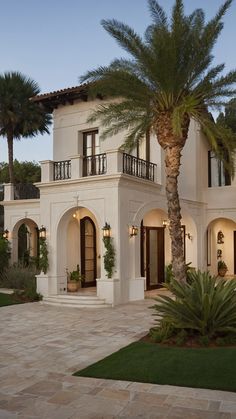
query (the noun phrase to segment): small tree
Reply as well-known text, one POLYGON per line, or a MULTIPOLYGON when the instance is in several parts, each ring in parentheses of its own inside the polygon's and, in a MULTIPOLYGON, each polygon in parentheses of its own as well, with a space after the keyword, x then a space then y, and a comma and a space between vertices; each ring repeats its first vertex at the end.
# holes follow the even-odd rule
MULTIPOLYGON (((13 169, 14 173, 15 183, 29 183, 40 182, 41 176, 41 169, 39 164, 33 161, 34 162, 26 161, 20 162, 16 159, 15 158, 13 165, 13 169)), ((0 184, 3 183, 9 183, 10 180, 9 175, 9 164, 5 162, 0 162, 0 184)))
POLYGON ((38 84, 33 80, 18 72, 6 72, 0 76, 0 135, 7 138, 8 148, 9 170, 9 177, 10 183, 15 183, 13 164, 13 140, 19 140, 23 137, 31 137, 38 134, 49 133, 48 128, 51 122, 51 117, 44 109, 34 102, 29 99, 39 94, 40 90, 38 84))

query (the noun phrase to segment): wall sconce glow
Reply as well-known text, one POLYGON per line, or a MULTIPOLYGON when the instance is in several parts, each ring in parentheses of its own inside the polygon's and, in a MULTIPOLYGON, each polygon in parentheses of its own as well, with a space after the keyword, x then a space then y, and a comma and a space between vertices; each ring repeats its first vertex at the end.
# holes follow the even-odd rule
POLYGON ((193 236, 189 233, 186 233, 185 235, 191 242, 193 240, 193 236))
POLYGON ((103 237, 111 237, 111 229, 110 225, 106 222, 103 228, 102 227, 103 233, 103 237))
POLYGON ((77 218, 77 214, 75 213, 73 213, 73 218, 77 218))
POLYGON ((46 239, 46 228, 42 225, 40 229, 39 230, 39 237, 44 240, 46 239))
POLYGON ((170 220, 166 220, 166 219, 162 221, 162 224, 164 228, 169 227, 170 222, 168 221, 170 220))
POLYGON ((130 237, 137 236, 138 234, 138 227, 134 225, 130 225, 129 228, 129 233, 130 237))
POLYGON ((4 239, 5 238, 7 241, 9 236, 9 231, 6 229, 5 229, 2 235, 4 239))

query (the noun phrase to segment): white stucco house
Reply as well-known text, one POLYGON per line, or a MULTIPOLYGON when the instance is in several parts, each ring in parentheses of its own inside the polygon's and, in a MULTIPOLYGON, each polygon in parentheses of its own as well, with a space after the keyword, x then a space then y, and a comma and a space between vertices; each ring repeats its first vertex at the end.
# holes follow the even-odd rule
MULTIPOLYGON (((43 296, 45 302, 69 304, 72 300, 75 305, 96 286, 96 293, 90 303, 95 305, 102 303, 114 305, 144 298, 144 291, 160 286, 164 278, 164 267, 171 261, 169 230, 165 225, 168 218, 165 193, 165 182, 163 153, 155 137, 147 136, 131 156, 119 150, 124 136, 120 134, 101 142, 98 137, 102 129, 98 124, 88 126, 87 119, 89 114, 102 100, 88 101, 86 85, 70 88, 38 96, 36 100, 53 112, 53 160, 41 161, 41 182, 36 185, 41 195, 33 199, 14 199, 14 187, 9 184, 5 185, 4 205, 5 217, 5 227, 9 232, 12 251, 12 262, 18 261, 18 232, 21 225, 25 224, 29 232, 29 251, 32 256, 36 255, 38 250, 38 229, 43 225, 46 229, 46 237, 49 254, 49 269, 46 275, 41 275, 37 278, 38 290, 43 296), (107 278, 103 262, 104 247, 102 239, 103 235, 103 227, 107 222, 111 228, 110 232, 115 250, 115 267, 112 278, 107 278), (83 296, 68 294, 66 270, 73 271, 78 264, 85 279, 83 296), (136 227, 137 235, 130 235, 132 226, 136 227)), ((236 181, 226 177, 221 163, 214 158, 206 139, 196 123, 191 121, 189 136, 183 153, 179 189, 181 199, 183 232, 186 263, 191 262, 193 267, 217 274, 217 262, 220 258, 226 262, 229 276, 236 274, 236 181), (223 240, 218 241, 218 232, 223 232, 223 240)))

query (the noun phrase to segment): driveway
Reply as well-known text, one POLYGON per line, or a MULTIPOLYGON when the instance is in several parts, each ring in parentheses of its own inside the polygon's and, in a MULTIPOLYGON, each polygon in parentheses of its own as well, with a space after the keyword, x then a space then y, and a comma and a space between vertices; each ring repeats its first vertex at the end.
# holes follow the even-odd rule
POLYGON ((183 388, 78 377, 72 377, 72 373, 104 357, 138 339, 147 332, 153 322, 152 311, 147 309, 153 302, 146 300, 141 302, 127 304, 111 309, 85 309, 52 307, 36 303, 4 307, 0 309, 1 324, 0 329, 0 419, 41 419, 114 418, 118 417, 129 418, 173 418, 236 419, 236 393, 183 388))

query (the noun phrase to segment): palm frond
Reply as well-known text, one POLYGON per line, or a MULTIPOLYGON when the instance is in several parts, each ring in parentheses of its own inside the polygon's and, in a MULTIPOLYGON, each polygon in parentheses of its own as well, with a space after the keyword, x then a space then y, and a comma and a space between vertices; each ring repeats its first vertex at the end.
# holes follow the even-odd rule
POLYGON ((165 28, 166 30, 168 29, 168 25, 167 16, 164 10, 163 9, 156 0, 148 0, 148 2, 150 13, 154 23, 154 25, 156 25, 159 27, 165 28))

